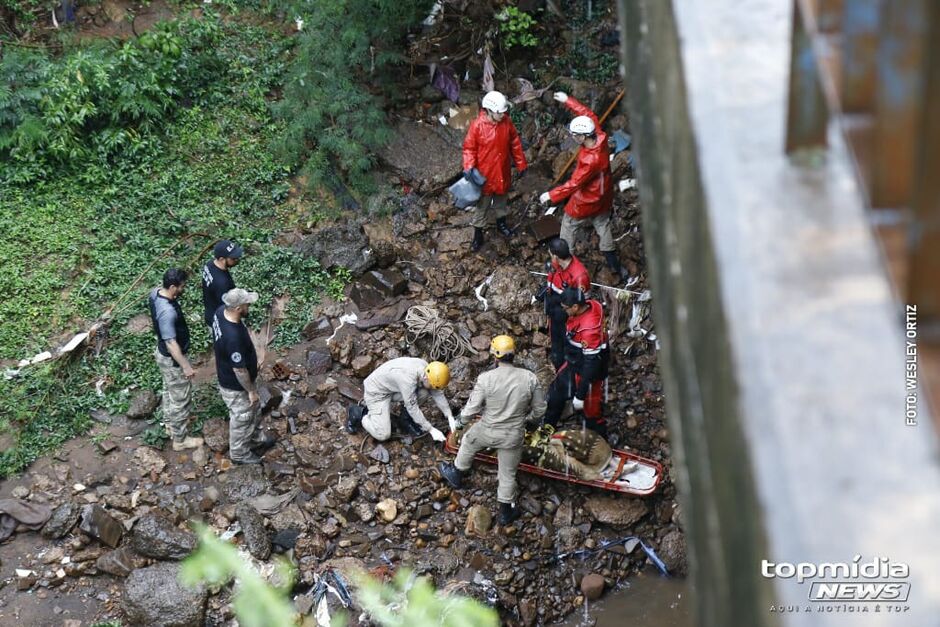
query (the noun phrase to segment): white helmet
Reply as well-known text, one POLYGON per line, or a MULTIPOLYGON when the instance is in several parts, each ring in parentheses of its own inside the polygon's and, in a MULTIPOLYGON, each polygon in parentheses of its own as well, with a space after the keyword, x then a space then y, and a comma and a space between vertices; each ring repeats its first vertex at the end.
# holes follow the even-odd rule
POLYGON ((595 131, 595 126, 593 121, 590 117, 581 115, 574 118, 569 125, 569 130, 571 133, 588 135, 595 131))
POLYGON ((504 94, 498 91, 490 91, 482 98, 482 107, 495 113, 505 113, 508 109, 508 101, 504 94))

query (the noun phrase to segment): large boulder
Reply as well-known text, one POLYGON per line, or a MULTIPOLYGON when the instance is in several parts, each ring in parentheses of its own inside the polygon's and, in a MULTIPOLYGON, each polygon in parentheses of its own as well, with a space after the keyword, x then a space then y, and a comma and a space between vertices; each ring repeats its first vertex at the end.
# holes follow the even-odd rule
POLYGON ((124 610, 129 624, 150 627, 201 627, 205 620, 205 607, 208 594, 204 586, 189 588, 179 582, 180 565, 173 563, 160 563, 147 568, 136 570, 127 577, 123 599, 124 610))
POLYGON ((81 510, 77 504, 73 502, 64 502, 55 509, 51 516, 42 529, 41 535, 50 539, 58 539, 68 534, 77 523, 81 510))
POLYGON ((390 142, 379 151, 379 158, 405 178, 413 182, 419 191, 443 184, 461 173, 462 169, 461 154, 462 134, 437 124, 426 124, 403 118, 397 126, 390 142))
POLYGON ((670 574, 676 576, 685 576, 688 572, 688 563, 686 542, 683 533, 676 529, 674 529, 664 536, 660 544, 658 555, 662 560, 670 574))
POLYGON ((306 256, 316 258, 325 269, 343 267, 349 270, 354 276, 358 276, 371 268, 375 261, 367 239, 360 224, 354 221, 325 227, 302 239, 294 245, 294 248, 306 256))
POLYGON ((515 315, 532 309, 531 298, 537 287, 537 283, 525 268, 514 265, 500 265, 495 271, 491 282, 485 295, 488 302, 489 308, 505 316, 515 315))
POLYGON ((157 408, 159 401, 155 394, 150 390, 146 390, 137 394, 131 401, 126 416, 131 419, 141 419, 150 416, 157 408))
POLYGON ((236 504, 258 496, 268 491, 270 484, 269 480, 265 477, 264 472, 260 465, 241 465, 235 467, 223 474, 220 480, 220 491, 226 502, 236 504))
POLYGON ((649 508, 645 501, 635 498, 621 498, 596 495, 592 495, 585 500, 585 508, 597 522, 613 526, 628 527, 635 523, 648 513, 649 508))
POLYGON ((168 520, 155 514, 147 514, 138 521, 134 527, 132 542, 133 548, 138 554, 152 558, 177 560, 182 559, 189 555, 196 547, 196 536, 190 532, 179 529, 168 520))
POLYGON ((236 507, 236 516, 241 526, 246 548, 253 557, 260 560, 265 560, 270 557, 272 546, 271 539, 265 527, 264 517, 251 504, 244 502, 236 507))

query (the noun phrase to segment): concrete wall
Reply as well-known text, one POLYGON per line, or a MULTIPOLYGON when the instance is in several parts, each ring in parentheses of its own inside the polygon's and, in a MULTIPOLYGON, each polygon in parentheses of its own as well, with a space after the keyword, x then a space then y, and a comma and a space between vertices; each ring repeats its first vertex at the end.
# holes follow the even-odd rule
POLYGON ((708 626, 751 625, 936 625, 940 611, 940 542, 934 528, 940 517, 940 481, 936 442, 925 406, 918 427, 904 425, 904 340, 898 314, 841 140, 833 134, 830 151, 799 164, 788 161, 783 150, 791 1, 779 0, 619 0, 624 68, 658 333, 663 342, 660 362, 665 388, 700 624, 708 626), (884 557, 910 565, 911 597, 905 614, 870 613, 848 616, 823 613, 807 601, 809 583, 761 577, 761 560, 800 562, 851 562, 855 555, 884 557), (799 606, 800 612, 772 613, 771 605, 799 606))

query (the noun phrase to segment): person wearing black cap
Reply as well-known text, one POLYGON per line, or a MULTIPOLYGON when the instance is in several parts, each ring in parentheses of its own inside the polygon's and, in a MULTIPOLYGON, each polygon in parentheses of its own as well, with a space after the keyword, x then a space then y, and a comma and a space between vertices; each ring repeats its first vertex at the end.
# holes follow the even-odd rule
POLYGON ((229 454, 232 461, 241 464, 258 464, 263 460, 255 451, 261 449, 266 450, 272 446, 275 440, 265 434, 260 425, 261 420, 260 403, 257 381, 258 371, 258 359, 249 331, 244 321, 250 306, 258 300, 258 293, 236 288, 223 294, 223 305, 213 315, 212 331, 217 375, 220 394, 229 410, 229 454))
POLYGON ((237 265, 244 253, 243 248, 230 240, 224 239, 216 243, 213 250, 214 259, 206 263, 202 272, 202 287, 205 323, 211 328, 213 317, 216 311, 222 304, 222 296, 227 292, 236 287, 230 272, 231 268, 237 265))
POLYGON ((610 358, 602 304, 598 301, 586 298, 582 289, 568 288, 562 292, 561 304, 566 314, 567 343, 565 349, 565 359, 549 389, 547 410, 545 414, 545 422, 555 427, 569 399, 574 411, 583 411, 586 426, 606 438, 608 429, 602 411, 604 384, 607 377, 610 358))

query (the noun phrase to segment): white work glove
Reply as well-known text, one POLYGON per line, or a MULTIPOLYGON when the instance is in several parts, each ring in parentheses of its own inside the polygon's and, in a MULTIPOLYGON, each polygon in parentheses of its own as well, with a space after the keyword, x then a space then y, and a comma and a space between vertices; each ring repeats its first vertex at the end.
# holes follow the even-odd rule
POLYGON ((539 198, 540 203, 542 204, 546 204, 551 201, 550 193, 548 192, 544 192, 546 193, 541 194, 539 198))
POLYGON ((457 429, 457 423, 453 415, 452 414, 447 417, 448 419, 449 428, 451 432, 455 432, 457 429))
POLYGON ((433 440, 437 442, 442 442, 446 441, 446 436, 439 430, 433 427, 429 432, 433 440))
POLYGON ((553 99, 561 103, 566 103, 568 99, 568 95, 564 92, 558 91, 553 94, 553 99))
POLYGON ((584 401, 576 397, 572 398, 572 406, 573 410, 578 411, 582 410, 584 407, 584 401))

